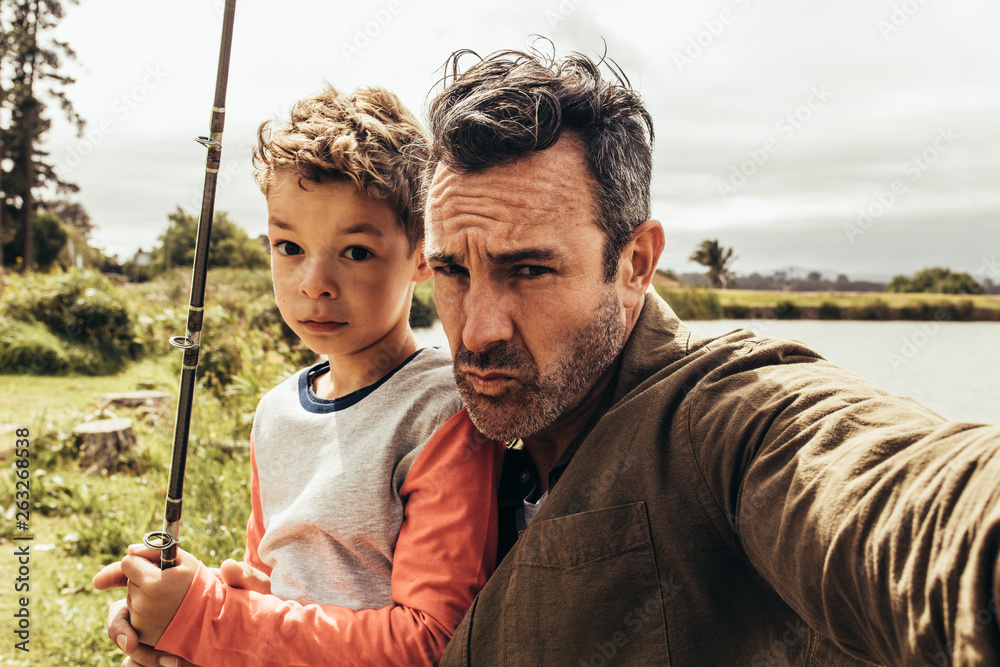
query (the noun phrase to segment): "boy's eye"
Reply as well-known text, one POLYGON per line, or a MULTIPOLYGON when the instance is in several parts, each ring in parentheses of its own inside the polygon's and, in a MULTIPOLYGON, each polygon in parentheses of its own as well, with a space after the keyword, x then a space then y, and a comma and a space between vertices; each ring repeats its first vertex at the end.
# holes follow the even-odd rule
POLYGON ((355 261, 363 261, 370 258, 373 254, 371 251, 365 248, 356 246, 348 248, 345 252, 343 256, 355 261))
POLYGON ((293 242, 281 241, 274 244, 274 248, 282 255, 289 256, 297 255, 302 253, 302 248, 293 242))

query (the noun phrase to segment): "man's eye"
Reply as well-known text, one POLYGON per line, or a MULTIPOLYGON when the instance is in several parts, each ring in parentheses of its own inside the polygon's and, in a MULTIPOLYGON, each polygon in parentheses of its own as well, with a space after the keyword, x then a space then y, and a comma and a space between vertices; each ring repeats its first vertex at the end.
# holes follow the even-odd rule
POLYGON ((434 272, 450 276, 456 276, 467 275, 468 271, 463 266, 453 264, 439 266, 433 267, 434 272))
POLYGON ((344 254, 345 257, 355 261, 363 261, 370 258, 373 254, 370 250, 362 247, 349 247, 344 254))
POLYGON ((534 277, 543 275, 554 272, 550 267, 531 265, 524 265, 526 266, 521 266, 516 269, 516 274, 520 276, 534 277))
POLYGON ((301 247, 294 243, 285 241, 280 241, 274 244, 274 248, 278 251, 279 254, 286 256, 291 256, 301 254, 303 251, 301 247))

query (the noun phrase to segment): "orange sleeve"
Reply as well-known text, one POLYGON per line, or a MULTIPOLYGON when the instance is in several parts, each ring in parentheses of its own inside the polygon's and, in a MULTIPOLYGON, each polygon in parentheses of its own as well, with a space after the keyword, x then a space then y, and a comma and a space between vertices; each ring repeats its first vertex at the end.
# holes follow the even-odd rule
MULTIPOLYGON (((201 567, 178 612, 156 647, 202 665, 310 666, 327 662, 356 665, 436 665, 449 638, 494 568, 497 538, 496 491, 502 466, 503 446, 477 433, 464 409, 446 422, 426 444, 413 465, 401 489, 406 511, 395 549, 391 579, 393 606, 359 611, 333 606, 306 605, 224 586, 207 568, 201 567)), ((251 552, 252 525, 248 525, 248 557, 251 552)), ((259 516, 259 496, 253 513, 259 516)))
POLYGON ((244 561, 265 574, 270 575, 272 568, 263 563, 259 556, 259 545, 265 531, 263 523, 263 515, 260 497, 260 492, 255 453, 253 432, 250 433, 251 444, 250 448, 251 464, 251 513, 248 519, 246 530, 246 548, 244 561))

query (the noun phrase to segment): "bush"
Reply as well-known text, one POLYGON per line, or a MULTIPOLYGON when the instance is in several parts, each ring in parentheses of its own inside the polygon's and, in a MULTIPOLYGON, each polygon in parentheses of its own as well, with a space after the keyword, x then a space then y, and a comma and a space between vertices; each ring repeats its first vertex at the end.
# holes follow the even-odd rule
POLYGON ((432 326, 437 317, 436 309, 432 300, 428 302, 423 300, 415 293, 410 306, 409 321, 410 326, 414 328, 422 328, 432 326))
POLYGON ((860 320, 887 320, 891 319, 891 311, 887 303, 880 299, 875 299, 856 308, 853 313, 853 318, 860 320))
POLYGON ((70 369, 70 361, 65 349, 65 344, 42 325, 35 323, 20 322, 9 318, 0 318, 0 366, 6 374, 60 375, 68 373, 70 369))
POLYGON ((818 311, 818 317, 822 320, 839 320, 842 316, 842 311, 840 306, 832 302, 825 301, 820 304, 818 311))
POLYGON ((667 302, 681 320, 702 320, 721 319, 723 315, 723 310, 715 293, 711 290, 696 288, 689 288, 681 290, 657 289, 659 293, 667 302))
POLYGON ((748 319, 752 318, 753 310, 747 306, 735 304, 724 305, 722 309, 724 318, 729 319, 748 319))
POLYGON ((93 375, 118 372, 128 362, 143 357, 144 346, 137 333, 132 314, 112 283, 98 273, 73 271, 49 275, 33 274, 10 282, 0 300, 0 316, 33 326, 19 331, 25 337, 9 341, 5 346, 6 354, 23 360, 10 368, 32 368, 23 364, 25 358, 37 359, 44 370, 34 371, 47 374, 74 372, 93 375), (52 337, 44 336, 36 325, 41 325, 52 337))
POLYGON ((782 300, 777 303, 774 308, 774 315, 776 319, 786 320, 793 319, 801 319, 801 308, 792 301, 790 300, 782 300))
POLYGON ((927 302, 921 302, 911 306, 904 306, 900 308, 900 318, 906 320, 930 320, 934 319, 934 313, 935 309, 927 302))
POLYGON ((933 319, 948 321, 967 321, 972 319, 975 309, 972 300, 964 300, 957 303, 949 303, 940 305, 935 311, 933 319))

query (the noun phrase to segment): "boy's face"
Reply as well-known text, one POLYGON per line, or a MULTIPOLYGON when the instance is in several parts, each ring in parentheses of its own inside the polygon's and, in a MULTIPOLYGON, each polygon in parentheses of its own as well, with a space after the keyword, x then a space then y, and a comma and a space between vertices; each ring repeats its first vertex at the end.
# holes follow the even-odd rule
POLYGON ((300 188, 298 174, 290 169, 278 171, 267 195, 272 274, 277 305, 286 323, 314 352, 327 355, 396 355, 391 348, 407 331, 412 282, 427 280, 430 274, 419 248, 410 254, 406 236, 389 204, 364 197, 349 181, 304 182, 300 188))

